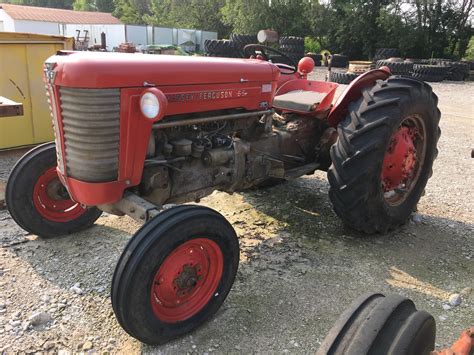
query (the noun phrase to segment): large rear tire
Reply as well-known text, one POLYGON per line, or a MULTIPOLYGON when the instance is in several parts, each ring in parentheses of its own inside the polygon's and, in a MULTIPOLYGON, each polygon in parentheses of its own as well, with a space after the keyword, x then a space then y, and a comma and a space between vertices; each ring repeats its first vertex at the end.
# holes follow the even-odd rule
POLYGON ((217 312, 227 296, 233 284, 239 263, 239 244, 234 230, 222 215, 209 208, 198 206, 183 205, 166 210, 145 224, 134 236, 125 247, 114 272, 111 295, 113 308, 119 323, 130 335, 147 344, 161 344, 194 330, 217 312))
POLYGON ((7 183, 5 196, 7 208, 15 222, 27 231, 43 238, 50 238, 73 233, 91 226, 101 215, 102 211, 96 208, 87 208, 71 199, 67 191, 60 181, 56 171, 56 153, 54 143, 46 143, 31 150, 21 157, 12 170, 7 183))
POLYGON ((437 154, 437 142, 440 134, 438 126, 440 115, 437 105, 437 98, 428 84, 411 78, 401 77, 391 77, 384 81, 378 81, 375 86, 363 90, 361 98, 349 105, 349 114, 338 126, 338 141, 331 148, 332 164, 328 172, 328 179, 331 186, 329 195, 335 211, 348 226, 365 233, 386 232, 406 222, 418 202, 431 175, 433 162, 437 154))

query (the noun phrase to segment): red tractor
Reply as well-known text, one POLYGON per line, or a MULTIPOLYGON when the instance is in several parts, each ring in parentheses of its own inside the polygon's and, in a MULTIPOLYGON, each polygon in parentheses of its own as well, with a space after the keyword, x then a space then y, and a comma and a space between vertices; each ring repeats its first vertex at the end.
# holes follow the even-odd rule
POLYGON ((327 171, 331 187, 329 195, 336 212, 348 226, 367 233, 386 232, 406 222, 424 191, 437 152, 440 112, 437 107, 437 98, 428 84, 414 79, 391 75, 387 67, 373 70, 358 77, 332 105, 337 84, 308 80, 307 75, 313 70, 314 62, 307 57, 294 66, 268 62, 272 48, 251 44, 244 49, 249 59, 207 58, 88 52, 59 52, 45 63, 44 72, 55 131, 55 143, 41 145, 22 157, 11 172, 6 191, 6 202, 12 217, 24 229, 43 238, 50 238, 79 231, 92 225, 102 212, 130 216, 144 224, 126 245, 116 267, 111 288, 113 308, 120 324, 132 336, 146 343, 159 344, 191 331, 212 316, 223 303, 233 284, 239 262, 239 243, 234 229, 219 212, 201 206, 176 204, 196 201, 216 190, 230 193, 312 174, 317 169, 327 171))

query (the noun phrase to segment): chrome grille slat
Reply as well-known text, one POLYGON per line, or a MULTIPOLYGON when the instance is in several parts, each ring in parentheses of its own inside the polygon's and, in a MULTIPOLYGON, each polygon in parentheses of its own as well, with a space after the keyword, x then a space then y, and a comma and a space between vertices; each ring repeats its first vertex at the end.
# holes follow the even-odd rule
MULTIPOLYGON (((88 112, 93 113, 99 115, 99 114, 103 117, 101 118, 105 118, 108 116, 115 114, 116 112, 115 106, 120 104, 112 103, 111 104, 113 105, 113 109, 108 108, 90 107, 78 108, 76 104, 71 103, 67 104, 62 104, 62 109, 67 111, 69 116, 74 116, 74 114, 88 112), (84 111, 79 111, 82 110, 84 111)), ((95 106, 99 104, 101 104, 100 103, 93 105, 95 106)))
POLYGON ((106 128, 115 128, 116 126, 116 122, 112 121, 115 118, 111 118, 111 121, 103 121, 88 119, 90 120, 79 121, 79 119, 73 118, 70 117, 65 115, 64 117, 63 115, 63 120, 68 120, 68 124, 69 128, 73 127, 78 128, 89 129, 91 125, 93 125, 95 129, 106 128))
POLYGON ((85 152, 93 152, 97 150, 103 150, 107 148, 110 142, 106 142, 96 143, 93 144, 89 143, 87 149, 81 147, 84 145, 80 142, 76 142, 72 140, 69 140, 68 145, 68 147, 75 149, 73 150, 81 149, 85 152))
POLYGON ((85 182, 103 182, 117 180, 119 163, 120 105, 120 89, 82 89, 59 87, 61 107, 61 112, 64 137, 66 169, 68 176, 85 182))
MULTIPOLYGON (((102 135, 102 133, 100 132, 88 132, 88 130, 83 128, 71 127, 67 127, 64 131, 64 132, 69 134, 73 137, 75 137, 71 139, 73 139, 76 137, 79 139, 83 136, 87 138, 89 134, 92 135, 102 135)), ((120 132, 119 128, 115 128, 113 129, 109 129, 108 131, 113 134, 118 135, 120 132)))

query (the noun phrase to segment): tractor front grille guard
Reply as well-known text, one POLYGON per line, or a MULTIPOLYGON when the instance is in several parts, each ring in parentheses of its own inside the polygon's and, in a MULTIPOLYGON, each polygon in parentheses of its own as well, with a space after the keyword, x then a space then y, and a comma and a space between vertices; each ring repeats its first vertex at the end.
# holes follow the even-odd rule
MULTIPOLYGON (((67 176, 86 182, 105 182, 117 180, 119 163, 120 129, 120 89, 83 89, 59 87, 61 118, 52 120, 55 125, 62 125, 62 130, 64 134, 64 143, 65 151, 57 154, 64 159, 67 176)), ((59 127, 55 127, 56 132, 59 127)))

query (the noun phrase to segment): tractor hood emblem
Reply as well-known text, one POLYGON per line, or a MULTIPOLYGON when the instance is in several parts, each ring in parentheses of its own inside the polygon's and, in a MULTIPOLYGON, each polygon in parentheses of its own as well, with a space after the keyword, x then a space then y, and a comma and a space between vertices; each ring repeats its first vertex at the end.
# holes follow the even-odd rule
POLYGON ((54 83, 54 78, 55 80, 56 73, 54 70, 57 64, 53 62, 45 62, 44 67, 45 79, 46 77, 47 82, 51 84, 54 83))

